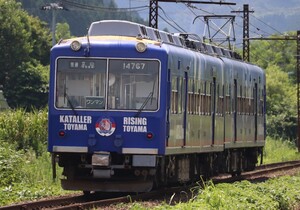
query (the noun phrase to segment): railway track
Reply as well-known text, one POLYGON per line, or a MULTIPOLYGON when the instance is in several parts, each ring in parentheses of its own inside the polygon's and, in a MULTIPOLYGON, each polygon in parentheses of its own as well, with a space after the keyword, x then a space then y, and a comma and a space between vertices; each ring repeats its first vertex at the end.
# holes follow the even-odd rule
MULTIPOLYGON (((125 203, 136 201, 145 201, 150 199, 154 199, 171 196, 175 194, 180 192, 189 191, 189 187, 184 187, 180 186, 182 187, 177 187, 161 189, 159 191, 155 191, 134 195, 109 194, 109 193, 104 194, 100 194, 96 193, 89 196, 79 195, 72 196, 68 196, 57 198, 24 203, 1 207, 0 206, 0 210, 9 210, 42 209, 55 209, 59 210, 66 209, 89 209, 96 208, 102 206, 108 206, 112 204, 125 203)), ((232 177, 227 175, 222 175, 212 178, 214 183, 231 182, 243 180, 256 181, 263 181, 271 177, 279 176, 288 174, 292 174, 300 171, 300 161, 290 161, 286 162, 264 165, 258 166, 255 171, 247 172, 243 173, 239 176, 232 177)))

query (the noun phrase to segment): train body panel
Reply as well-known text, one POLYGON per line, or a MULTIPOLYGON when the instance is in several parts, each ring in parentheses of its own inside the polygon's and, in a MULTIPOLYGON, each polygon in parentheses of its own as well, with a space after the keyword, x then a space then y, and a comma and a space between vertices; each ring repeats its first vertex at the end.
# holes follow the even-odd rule
POLYGON ((54 163, 64 168, 62 184, 64 189, 89 191, 124 191, 141 192, 151 190, 153 187, 175 182, 185 182, 195 180, 201 175, 209 176, 218 172, 236 173, 253 169, 264 145, 265 123, 265 78, 263 70, 253 65, 236 59, 231 52, 195 41, 186 35, 174 35, 138 24, 125 21, 102 21, 91 24, 88 37, 77 38, 63 41, 54 46, 51 52, 50 90, 49 99, 49 134, 48 149, 52 154, 54 163), (214 51, 214 53, 202 50, 201 46, 214 51))
MULTIPOLYGON (((142 59, 133 53, 131 55, 127 53, 126 58, 123 57, 122 47, 117 43, 111 43, 107 45, 100 43, 101 47, 101 51, 91 52, 92 56, 86 59, 70 54, 66 56, 55 56, 55 52, 52 53, 56 59, 52 60, 54 66, 61 66, 62 72, 58 68, 58 73, 53 75, 53 81, 58 80, 57 84, 51 84, 54 86, 68 86, 56 92, 50 92, 50 101, 54 102, 54 97, 57 96, 56 107, 53 106, 49 107, 51 115, 49 117, 49 127, 51 131, 49 140, 49 151, 57 152, 70 150, 72 146, 81 148, 77 151, 93 152, 98 151, 122 152, 122 148, 137 148, 153 149, 155 154, 164 154, 164 142, 157 141, 165 136, 165 125, 160 119, 165 117, 165 112, 161 110, 159 106, 165 106, 165 101, 160 101, 159 97, 160 91, 165 92, 165 87, 160 87, 160 79, 165 79, 166 73, 162 72, 160 68, 161 64, 159 59, 148 58, 143 55, 142 59), (145 73, 140 71, 139 74, 131 74, 128 69, 122 75, 117 68, 121 65, 155 65, 155 72, 145 73), (76 62, 76 58, 81 62, 95 62, 95 68, 102 68, 103 73, 97 73, 93 70, 85 69, 85 73, 81 72, 75 75, 75 71, 83 71, 80 67, 71 68, 69 65, 76 62), (107 76, 118 86, 118 93, 113 94, 114 89, 113 84, 106 84, 109 86, 96 87, 100 85, 94 80, 106 80, 107 76), (115 100, 105 105, 96 103, 105 103, 103 97, 109 87, 111 93, 110 100, 115 100), (146 111, 147 107, 141 107, 146 100, 150 100, 154 107, 146 111), (80 104, 70 101, 77 98, 81 99, 80 104), (147 139, 147 133, 153 133, 153 138, 147 139), (120 106, 127 106, 121 112, 118 111, 120 106), (100 126, 106 123, 109 128, 105 129, 100 126), (65 135, 59 137, 60 131, 65 131, 65 135), (110 73, 106 74, 107 68, 111 68, 110 73), (125 94, 131 94, 126 99, 125 94), (155 79, 151 80, 152 75, 155 79)), ((66 48, 56 54, 65 54, 66 48)), ((92 49, 98 46, 91 45, 92 49)), ((123 48, 129 48, 129 44, 123 48)), ((151 53, 151 48, 147 50, 151 53)))

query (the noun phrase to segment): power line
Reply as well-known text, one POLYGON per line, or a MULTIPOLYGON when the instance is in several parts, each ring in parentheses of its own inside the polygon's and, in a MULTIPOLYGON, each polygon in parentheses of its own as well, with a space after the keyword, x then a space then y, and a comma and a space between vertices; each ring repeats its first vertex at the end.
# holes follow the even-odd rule
POLYGON ((259 19, 253 15, 250 15, 260 22, 269 27, 273 30, 277 32, 282 35, 283 35, 281 32, 270 25, 259 19))
POLYGON ((61 0, 67 5, 68 5, 79 8, 88 10, 92 10, 96 11, 100 10, 113 11, 119 12, 121 10, 129 10, 133 11, 138 10, 136 11, 143 9, 147 9, 150 7, 148 6, 140 6, 134 7, 122 8, 104 7, 100 7, 95 5, 91 5, 85 4, 74 2, 67 0, 61 0))
MULTIPOLYGON (((185 32, 186 34, 186 31, 180 26, 171 18, 169 17, 163 9, 162 7, 158 6, 158 7, 163 13, 167 19, 175 24, 180 30, 176 29, 177 30, 180 32, 185 32)), ((173 26, 169 23, 169 22, 164 19, 159 15, 159 17, 163 19, 163 20, 174 28, 177 28, 173 26)))
POLYGON ((190 9, 196 9, 211 15, 217 15, 215 13, 209 12, 205 10, 199 8, 193 5, 192 7, 191 3, 187 3, 185 4, 187 8, 189 8, 192 13, 196 16, 198 16, 190 9))

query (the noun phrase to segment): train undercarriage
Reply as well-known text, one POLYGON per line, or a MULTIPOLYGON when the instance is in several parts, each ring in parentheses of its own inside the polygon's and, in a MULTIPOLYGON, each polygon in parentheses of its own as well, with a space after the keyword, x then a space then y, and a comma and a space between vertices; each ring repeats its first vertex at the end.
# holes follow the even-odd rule
POLYGON ((262 156, 263 147, 252 147, 254 148, 228 149, 222 152, 206 153, 183 154, 179 155, 160 156, 140 155, 119 155, 116 153, 103 153, 95 155, 85 154, 54 154, 56 160, 63 169, 62 187, 67 190, 80 190, 86 192, 92 191, 113 192, 146 192, 158 187, 172 185, 180 183, 189 183, 198 181, 202 178, 205 179, 221 173, 228 173, 234 176, 240 174, 244 171, 253 171, 258 161, 259 154, 262 156))

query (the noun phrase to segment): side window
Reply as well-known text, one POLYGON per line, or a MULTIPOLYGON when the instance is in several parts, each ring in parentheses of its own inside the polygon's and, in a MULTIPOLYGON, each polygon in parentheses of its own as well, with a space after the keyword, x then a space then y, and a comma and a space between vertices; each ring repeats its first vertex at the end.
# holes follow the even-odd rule
POLYGON ((200 114, 202 115, 206 114, 206 82, 201 82, 201 86, 200 99, 200 114))
POLYGON ((184 101, 183 94, 182 94, 184 90, 184 85, 183 78, 181 77, 177 77, 178 91, 178 113, 181 114, 183 110, 183 105, 184 101))
POLYGON ((194 81, 193 79, 189 79, 188 84, 188 113, 190 114, 194 114, 195 112, 194 108, 195 104, 194 103, 195 100, 194 95, 195 97, 194 92, 194 81))
POLYGON ((195 85, 194 95, 195 99, 195 108, 194 106, 195 110, 194 113, 197 114, 199 114, 200 110, 200 101, 201 103, 200 96, 201 92, 200 85, 200 81, 198 80, 196 80, 195 85))
POLYGON ((217 106, 217 113, 219 116, 223 116, 223 113, 224 109, 223 111, 224 102, 224 98, 223 94, 224 90, 223 86, 220 86, 218 83, 217 88, 217 101, 218 99, 217 106))
POLYGON ((231 98, 231 84, 227 84, 226 86, 225 97, 226 102, 225 103, 225 113, 227 114, 231 114, 231 102, 230 104, 231 98))
POLYGON ((171 103, 171 113, 174 114, 178 113, 178 94, 179 96, 178 89, 178 81, 177 77, 173 77, 172 80, 172 88, 171 103))
POLYGON ((208 85, 207 86, 206 91, 207 89, 206 96, 206 102, 207 100, 206 109, 206 113, 207 115, 211 115, 212 108, 211 105, 212 107, 211 100, 211 95, 213 90, 213 86, 211 82, 210 82, 206 84, 208 85))

